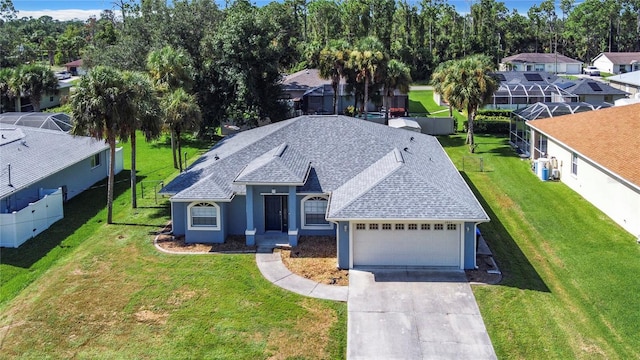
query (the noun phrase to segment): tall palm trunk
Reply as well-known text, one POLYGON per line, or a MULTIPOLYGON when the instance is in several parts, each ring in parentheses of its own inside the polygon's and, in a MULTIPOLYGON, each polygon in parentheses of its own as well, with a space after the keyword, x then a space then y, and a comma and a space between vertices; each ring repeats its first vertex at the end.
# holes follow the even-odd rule
POLYGON ((468 116, 467 129, 467 133, 466 142, 469 146, 472 153, 473 153, 475 149, 474 136, 474 124, 473 122, 475 114, 475 110, 473 106, 471 106, 471 105, 467 107, 468 116))
POLYGON ((367 120, 368 118, 368 92, 369 78, 366 74, 365 76, 365 80, 364 97, 363 103, 364 109, 364 119, 367 120))
POLYGON ((177 130, 176 133, 176 141, 178 153, 178 157, 179 157, 178 161, 179 167, 179 171, 182 172, 183 170, 182 161, 181 148, 181 144, 180 140, 181 136, 181 132, 177 130))
POLYGON ((112 225, 113 221, 113 209, 114 187, 115 159, 115 148, 116 150, 115 134, 108 134, 108 141, 110 149, 110 157, 108 177, 107 194, 107 212, 108 210, 107 219, 107 223, 112 225))
POLYGON ((174 168, 177 169, 178 169, 178 164, 176 154, 175 138, 175 134, 173 130, 172 129, 170 136, 171 134, 171 145, 173 158, 174 168))
POLYGON ((384 92, 383 101, 383 106, 385 110, 384 118, 385 122, 384 121, 385 125, 389 125, 389 111, 390 113, 389 102, 390 96, 388 96, 390 90, 385 88, 384 92))
POLYGON ((131 173, 130 178, 131 186, 132 208, 137 208, 136 184, 137 183, 136 172, 136 135, 134 130, 130 135, 131 145, 131 173))
POLYGON ((333 114, 336 115, 338 114, 338 92, 339 90, 340 80, 338 76, 337 79, 334 77, 334 85, 333 104, 333 114))

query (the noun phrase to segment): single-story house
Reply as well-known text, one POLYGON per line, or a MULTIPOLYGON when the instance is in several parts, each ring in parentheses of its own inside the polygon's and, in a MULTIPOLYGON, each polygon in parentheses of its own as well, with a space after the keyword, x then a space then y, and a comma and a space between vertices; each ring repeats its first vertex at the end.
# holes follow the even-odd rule
POLYGON ((559 166, 560 180, 602 211, 623 228, 640 239, 640 155, 637 150, 640 146, 640 138, 634 131, 640 120, 640 104, 635 104, 527 122, 532 132, 532 138, 539 139, 538 143, 544 144, 548 159, 555 158, 559 166))
POLYGON ((526 124, 531 121, 535 121, 542 119, 602 109, 614 106, 610 103, 604 103, 595 104, 583 102, 565 103, 566 102, 554 103, 544 103, 540 102, 520 109, 515 110, 511 113, 510 120, 510 144, 524 157, 529 157, 538 158, 546 153, 546 141, 543 141, 539 138, 534 138, 526 124))
MULTIPOLYGON (((108 173, 109 147, 104 141, 99 141, 89 137, 73 136, 63 131, 43 128, 35 125, 35 119, 30 119, 33 126, 12 125, 0 124, 0 247, 16 247, 45 230, 53 223, 63 218, 63 202, 77 195, 95 183, 107 177, 108 173)), ((122 151, 118 150, 116 171, 122 170, 122 151)), ((30 113, 34 114, 51 115, 42 113, 30 113)))
POLYGON ((86 70, 83 66, 83 59, 79 59, 74 61, 64 64, 65 67, 68 72, 75 76, 80 75, 85 75, 87 71, 86 70))
POLYGON ((606 102, 614 104, 616 100, 629 97, 629 93, 609 85, 600 81, 589 79, 584 79, 572 80, 564 78, 559 78, 554 83, 555 85, 571 94, 577 95, 580 102, 595 103, 599 103, 606 102))
POLYGON ((558 53, 520 53, 502 59, 499 65, 499 71, 517 71, 558 73, 573 74, 580 74, 582 71, 583 62, 558 53))
MULTIPOLYGON (((331 85, 331 80, 321 78, 318 69, 306 69, 285 76, 282 83, 282 87, 285 99, 289 101, 296 115, 310 114, 311 115, 318 115, 333 114, 333 99, 334 91, 331 85)), ((355 104, 355 99, 352 93, 347 91, 346 80, 343 78, 338 89, 338 113, 343 115, 346 108, 355 104)), ((389 100, 388 108, 392 108, 405 110, 408 109, 408 95, 396 90, 393 95, 389 100)), ((370 100, 367 106, 367 111, 372 112, 380 110, 382 104, 375 104, 370 100)))
POLYGON ((435 137, 345 116, 313 116, 307 115, 241 132, 224 139, 162 189, 161 193, 170 195, 173 235, 185 237, 186 242, 223 243, 228 235, 243 235, 249 245, 274 237, 293 246, 297 245, 299 236, 313 235, 336 236, 337 262, 340 268, 363 266, 431 266, 470 269, 475 267, 476 225, 490 219, 435 137))
POLYGON ((617 74, 630 72, 640 70, 640 52, 603 52, 595 57, 592 62, 601 72, 605 72, 613 74, 617 74))
MULTIPOLYGON (((41 96, 40 105, 41 110, 59 106, 62 104, 63 99, 69 97, 72 83, 59 81, 58 84, 57 90, 51 93, 46 93, 41 96)), ((0 112, 30 112, 34 110, 29 97, 21 96, 13 99, 7 99, 0 104, 0 112)))
POLYGON ((634 71, 630 72, 621 74, 608 77, 607 80, 611 86, 626 92, 634 96, 640 92, 640 71, 634 71))

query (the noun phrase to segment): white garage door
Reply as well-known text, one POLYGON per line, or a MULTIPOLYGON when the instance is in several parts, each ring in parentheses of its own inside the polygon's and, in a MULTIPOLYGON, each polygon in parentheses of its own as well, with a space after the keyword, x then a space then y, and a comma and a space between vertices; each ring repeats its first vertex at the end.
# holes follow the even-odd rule
POLYGON ((398 224, 394 223, 356 223, 351 225, 353 230, 353 266, 447 266, 460 267, 460 238, 461 224, 429 223, 431 224, 409 223, 398 224))

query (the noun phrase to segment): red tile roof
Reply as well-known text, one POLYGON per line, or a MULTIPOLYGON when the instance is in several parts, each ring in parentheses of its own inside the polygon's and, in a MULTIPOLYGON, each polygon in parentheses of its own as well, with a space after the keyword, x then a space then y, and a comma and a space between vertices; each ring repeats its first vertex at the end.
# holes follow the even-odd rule
POLYGON ((64 65, 68 67, 81 67, 83 64, 83 60, 81 59, 79 59, 65 64, 64 65))
POLYGON ((640 185, 640 104, 622 106, 532 121, 528 122, 529 126, 558 141, 602 166, 639 187, 640 185))

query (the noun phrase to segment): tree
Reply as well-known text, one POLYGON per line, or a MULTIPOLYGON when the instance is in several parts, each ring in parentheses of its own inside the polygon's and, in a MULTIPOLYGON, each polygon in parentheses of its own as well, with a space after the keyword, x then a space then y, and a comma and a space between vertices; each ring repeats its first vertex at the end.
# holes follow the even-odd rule
POLYGON ((385 103, 385 124, 388 124, 388 119, 390 110, 389 101, 388 102, 389 97, 393 96, 396 89, 404 93, 408 93, 410 85, 412 81, 409 67, 403 62, 393 59, 386 64, 383 82, 384 86, 384 97, 383 99, 385 103))
POLYGON ((123 73, 123 80, 128 93, 127 102, 123 107, 127 107, 131 110, 127 112, 122 125, 123 132, 128 132, 131 143, 131 170, 130 179, 131 185, 132 205, 133 209, 137 207, 136 186, 137 181, 136 176, 136 131, 142 131, 146 141, 158 138, 161 132, 160 110, 160 104, 152 83, 147 75, 137 72, 130 72, 128 71, 123 73))
POLYGON ((356 80, 359 82, 364 82, 364 96, 363 100, 364 112, 364 118, 366 119, 368 115, 367 105, 369 100, 369 86, 373 81, 379 67, 384 66, 387 57, 383 51, 383 46, 377 38, 369 36, 363 39, 359 42, 354 50, 350 54, 348 64, 356 73, 356 80))
POLYGON ((478 108, 492 100, 492 96, 498 87, 498 83, 490 74, 494 69, 490 58, 483 55, 473 55, 453 62, 445 67, 445 76, 434 77, 434 81, 444 81, 439 88, 443 97, 453 106, 459 109, 465 109, 467 112, 467 135, 466 142, 469 146, 472 153, 475 149, 473 127, 473 123, 478 108))
POLYGON ((338 97, 341 79, 344 74, 344 69, 349 58, 350 50, 349 52, 347 42, 343 40, 333 40, 328 47, 324 48, 320 53, 319 64, 319 73, 321 78, 326 79, 331 79, 331 84, 334 91, 333 98, 333 113, 338 115, 338 97))
MULTIPOLYGON (((438 94, 442 97, 444 97, 444 90, 447 78, 452 71, 455 64, 455 60, 449 60, 439 64, 436 68, 432 75, 431 79, 431 83, 434 88, 434 92, 438 94)), ((453 109, 452 105, 448 101, 449 111, 449 117, 453 117, 453 109)))
MULTIPOLYGON (((175 135, 178 153, 181 154, 181 136, 182 132, 196 129, 199 125, 201 121, 201 111, 193 95, 189 95, 184 89, 178 88, 164 97, 162 100, 162 106, 165 116, 165 121, 167 125, 175 135)), ((179 169, 181 173, 183 169, 182 164, 182 157, 179 155, 179 169)))
POLYGON ((113 207, 115 161, 116 139, 126 140, 130 128, 123 125, 124 119, 132 113, 127 103, 129 94, 121 73, 114 68, 98 66, 82 77, 71 99, 72 110, 71 114, 74 124, 72 133, 76 135, 91 136, 97 139, 105 139, 110 148, 110 156, 107 195, 107 223, 112 225, 113 221, 112 211, 113 207))
MULTIPOLYGON (((162 49, 150 52, 147 57, 147 68, 157 89, 163 96, 180 88, 186 89, 190 89, 192 83, 191 60, 188 54, 184 51, 180 49, 175 49, 169 46, 162 47, 162 49)), ((171 143, 174 167, 179 168, 178 158, 176 154, 177 150, 173 131, 171 131, 171 143)))
POLYGON ((0 113, 5 112, 8 104, 8 100, 12 98, 11 85, 11 79, 13 75, 14 70, 10 68, 0 68, 0 113))
POLYGON ((184 50, 172 48, 171 46, 165 46, 161 49, 150 52, 147 57, 147 68, 153 81, 158 89, 163 92, 167 91, 169 92, 181 87, 187 90, 191 89, 193 78, 191 67, 192 62, 190 57, 184 50))
POLYGON ((24 96, 29 98, 35 112, 39 112, 41 99, 44 94, 57 92, 58 82, 52 70, 44 66, 38 65, 23 65, 16 70, 11 81, 11 87, 15 96, 24 96))

